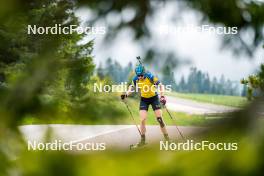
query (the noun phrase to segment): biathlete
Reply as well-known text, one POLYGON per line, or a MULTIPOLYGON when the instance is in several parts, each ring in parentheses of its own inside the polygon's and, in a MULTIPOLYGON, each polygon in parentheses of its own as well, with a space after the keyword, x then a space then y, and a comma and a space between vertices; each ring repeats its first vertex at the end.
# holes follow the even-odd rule
POLYGON ((136 89, 140 94, 140 105, 139 109, 140 119, 140 126, 141 138, 140 142, 136 145, 137 147, 142 146, 146 144, 146 135, 145 137, 146 129, 146 122, 149 105, 151 105, 156 117, 158 123, 159 123, 162 134, 163 133, 165 140, 169 141, 169 136, 164 122, 162 117, 161 102, 164 106, 166 104, 166 100, 164 94, 164 87, 158 79, 158 78, 154 76, 150 73, 149 72, 145 72, 145 68, 140 63, 135 69, 135 77, 134 77, 131 85, 129 86, 128 91, 121 95, 121 99, 123 100, 133 93, 136 89), (157 91, 158 89, 160 93, 160 99, 159 99, 157 91))

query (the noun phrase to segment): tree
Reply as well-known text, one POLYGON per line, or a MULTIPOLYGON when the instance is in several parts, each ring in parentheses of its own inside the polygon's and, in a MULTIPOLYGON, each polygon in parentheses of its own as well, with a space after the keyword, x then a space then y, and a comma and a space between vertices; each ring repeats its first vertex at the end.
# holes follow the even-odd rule
POLYGON ((198 89, 197 78, 197 68, 193 67, 191 68, 190 69, 190 73, 188 77, 187 84, 188 87, 187 88, 189 92, 198 93, 198 89))
POLYGON ((205 74, 203 74, 203 93, 210 93, 210 86, 211 86, 209 74, 207 73, 205 74))
POLYGON ((98 67, 97 70, 97 74, 98 76, 101 80, 104 79, 105 76, 103 66, 102 68, 102 63, 100 62, 98 67))
POLYGON ((132 62, 129 62, 127 66, 123 69, 123 74, 122 72, 123 78, 122 80, 124 81, 128 81, 129 74, 130 75, 133 71, 133 66, 132 62))
POLYGON ((196 83, 198 88, 198 92, 203 92, 203 77, 201 76, 203 76, 201 71, 200 70, 197 72, 196 79, 196 83))
POLYGON ((238 84, 234 83, 233 83, 229 79, 227 82, 223 74, 221 77, 219 83, 218 80, 215 76, 211 81, 208 73, 204 73, 200 70, 194 67, 192 67, 188 76, 186 83, 184 77, 182 76, 180 81, 178 85, 177 84, 178 91, 182 92, 199 93, 209 93, 213 94, 232 95, 238 95, 237 88, 238 90, 238 84))
POLYGON ((217 78, 215 77, 213 77, 212 83, 211 86, 212 84, 211 89, 211 93, 214 94, 218 94, 218 90, 217 92, 218 88, 217 90, 218 86, 217 78))
POLYGON ((172 72, 170 67, 168 66, 167 65, 163 71, 162 83, 165 85, 171 85, 171 88, 174 90, 176 90, 176 83, 174 75, 174 72, 172 72))
POLYGON ((103 66, 101 65, 100 64, 97 70, 97 74, 99 74, 100 72, 101 76, 103 72, 104 77, 107 77, 113 81, 113 83, 114 83, 118 84, 122 82, 126 82, 127 81, 129 76, 133 69, 131 68, 133 67, 131 62, 129 62, 127 66, 123 68, 120 64, 120 63, 115 60, 113 60, 110 58, 108 58, 105 63, 105 67, 101 67, 103 66), (99 69, 101 70, 98 70, 99 69))
POLYGON ((186 85, 184 76, 181 76, 180 82, 179 82, 178 86, 179 90, 177 91, 182 92, 186 91, 186 85))
POLYGON ((247 86, 245 85, 243 85, 243 89, 241 95, 242 97, 246 97, 247 93, 247 86))
POLYGON ((87 86, 94 67, 91 54, 93 47, 93 40, 81 45, 78 43, 85 35, 76 33, 56 35, 49 34, 41 35, 36 34, 29 35, 25 34, 25 29, 27 29, 27 25, 48 26, 54 26, 54 24, 62 24, 66 26, 71 25, 79 25, 79 21, 75 15, 74 10, 76 4, 70 0, 51 1, 45 0, 40 2, 33 0, 21 3, 21 6, 15 6, 10 9, 13 12, 4 18, 1 14, 0 20, 1 24, 0 38, 3 39, 0 45, 0 71, 2 75, 2 82, 7 85, 8 89, 4 92, 0 92, 3 96, 0 104, 3 111, 8 110, 10 114, 10 119, 14 118, 18 120, 9 120, 15 124, 28 113, 33 114, 43 112, 40 110, 46 108, 46 112, 52 112, 60 110, 55 108, 55 102, 59 102, 66 105, 70 101, 72 105, 78 104, 79 99, 83 97, 88 91, 87 86), (48 96, 50 97, 49 101, 42 100, 48 96), (19 9, 14 8, 19 7, 19 9))
MULTIPOLYGON (((264 19, 260 17, 264 16, 264 4, 258 1, 230 0, 224 3, 219 0, 202 0, 170 1, 154 1, 148 0, 142 1, 138 0, 134 1, 110 0, 106 1, 102 0, 92 0, 88 2, 83 0, 81 0, 77 3, 80 7, 84 6, 89 8, 95 14, 93 18, 88 20, 91 24, 100 19, 104 19, 113 12, 117 16, 121 17, 122 20, 118 23, 109 26, 109 31, 106 39, 110 40, 115 38, 119 31, 128 28, 134 32, 135 39, 139 42, 146 42, 151 36, 150 30, 151 26, 147 25, 148 19, 152 18, 154 13, 166 4, 170 3, 171 7, 175 7, 180 6, 181 9, 195 10, 199 16, 202 16, 201 24, 205 23, 211 25, 229 27, 237 27, 237 35, 223 35, 222 39, 223 43, 222 47, 229 50, 233 51, 234 54, 245 54, 252 56, 256 48, 260 45, 263 40, 263 32, 264 19), (135 14, 131 19, 127 21, 122 18, 123 11, 129 9, 135 14), (244 39, 244 34, 251 34, 252 37, 244 39)), ((154 57, 161 53, 164 59, 168 52, 161 52, 153 45, 146 49, 145 57, 147 61, 157 63, 161 57, 154 57)), ((175 62, 177 63, 181 60, 175 58, 175 62)))
POLYGON ((264 92, 264 64, 262 64, 260 68, 260 69, 259 73, 255 75, 251 75, 247 78, 242 79, 241 82, 243 84, 246 86, 247 86, 247 96, 249 100, 252 100, 254 95, 254 91, 256 92, 255 97, 259 97, 263 96, 264 92))

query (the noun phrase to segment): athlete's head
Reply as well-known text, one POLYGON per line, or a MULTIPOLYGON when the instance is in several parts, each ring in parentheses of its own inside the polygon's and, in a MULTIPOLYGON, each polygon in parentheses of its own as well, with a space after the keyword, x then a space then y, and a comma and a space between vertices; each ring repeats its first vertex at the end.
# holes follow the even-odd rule
POLYGON ((140 63, 139 65, 136 66, 135 71, 135 72, 139 79, 143 79, 145 71, 144 65, 143 67, 140 63))

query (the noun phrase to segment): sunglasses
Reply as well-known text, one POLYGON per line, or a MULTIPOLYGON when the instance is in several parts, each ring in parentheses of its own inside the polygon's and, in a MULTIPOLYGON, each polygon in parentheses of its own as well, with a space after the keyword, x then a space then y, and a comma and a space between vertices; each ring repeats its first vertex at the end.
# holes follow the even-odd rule
POLYGON ((143 77, 145 75, 136 75, 139 77, 143 77))

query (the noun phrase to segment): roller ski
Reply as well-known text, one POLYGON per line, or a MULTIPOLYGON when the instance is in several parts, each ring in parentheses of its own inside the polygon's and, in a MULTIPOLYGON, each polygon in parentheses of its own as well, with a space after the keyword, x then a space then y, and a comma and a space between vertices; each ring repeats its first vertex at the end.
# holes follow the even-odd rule
POLYGON ((146 144, 146 140, 145 135, 141 135, 141 139, 139 143, 130 145, 130 150, 143 147, 146 146, 147 142, 146 144))
POLYGON ((139 143, 135 144, 131 144, 130 146, 130 150, 131 150, 144 147, 148 144, 145 142, 140 141, 139 143))

